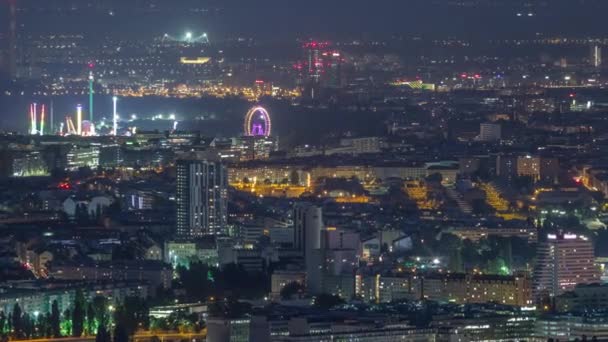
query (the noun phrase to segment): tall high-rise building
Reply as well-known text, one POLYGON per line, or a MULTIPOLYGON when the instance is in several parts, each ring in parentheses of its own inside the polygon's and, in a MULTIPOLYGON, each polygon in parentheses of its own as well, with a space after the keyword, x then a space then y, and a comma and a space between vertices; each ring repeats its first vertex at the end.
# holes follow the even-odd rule
POLYGON ((178 159, 176 167, 177 177, 177 188, 176 192, 177 212, 176 222, 177 226, 177 236, 183 238, 194 238, 206 235, 217 235, 225 232, 227 221, 227 172, 225 166, 219 161, 206 158, 200 155, 194 154, 178 159))
POLYGON ((601 47, 597 45, 593 45, 592 47, 591 45, 590 56, 590 62, 592 66, 597 68, 601 66, 602 64, 602 49, 601 47))
POLYGON ((293 214, 294 226, 294 248, 303 256, 307 275, 306 280, 307 288, 309 293, 317 293, 321 292, 322 260, 323 258, 321 248, 321 232, 323 228, 322 210, 320 207, 307 203, 300 203, 295 205, 293 214))
POLYGON ((301 83, 310 85, 321 84, 321 86, 331 88, 341 88, 344 84, 343 69, 345 60, 342 52, 331 48, 331 44, 328 42, 308 41, 303 46, 304 55, 302 61, 296 64, 296 68, 302 71, 301 78, 301 83))
POLYGON ((307 203, 299 203, 295 205, 293 214, 294 226, 294 248, 302 253, 302 255, 306 255, 309 251, 321 248, 321 232, 323 228, 322 211, 320 207, 307 203))
POLYGON ((336 50, 331 51, 323 52, 323 60, 325 69, 321 80, 324 86, 331 88, 342 88, 344 84, 344 77, 343 73, 344 63, 344 58, 341 52, 336 50))
POLYGON ((548 296, 556 296, 566 291, 573 290, 578 284, 589 284, 598 282, 600 279, 598 270, 594 263, 594 250, 592 242, 585 236, 573 234, 549 234, 546 241, 539 244, 537 251, 537 257, 536 266, 534 270, 533 285, 533 294, 537 299, 548 296))
POLYGON ((324 42, 311 41, 304 44, 303 46, 305 53, 305 63, 307 71, 308 77, 316 81, 318 81, 322 74, 324 69, 323 56, 330 43, 324 42))

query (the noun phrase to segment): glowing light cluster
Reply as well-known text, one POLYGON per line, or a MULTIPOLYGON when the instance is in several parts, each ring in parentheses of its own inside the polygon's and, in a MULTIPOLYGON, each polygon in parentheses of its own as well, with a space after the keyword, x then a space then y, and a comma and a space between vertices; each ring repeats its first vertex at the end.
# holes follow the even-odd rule
POLYGON ((271 130, 272 126, 270 117, 268 111, 264 108, 260 106, 256 106, 249 110, 246 115, 244 125, 244 132, 246 136, 263 136, 267 137, 271 135, 271 130))
POLYGON ((46 107, 43 103, 40 107, 40 116, 38 116, 38 104, 33 102, 30 106, 29 114, 30 120, 30 124, 29 133, 32 135, 44 135, 45 124, 46 116, 46 107), (38 119, 41 121, 38 123, 38 119))

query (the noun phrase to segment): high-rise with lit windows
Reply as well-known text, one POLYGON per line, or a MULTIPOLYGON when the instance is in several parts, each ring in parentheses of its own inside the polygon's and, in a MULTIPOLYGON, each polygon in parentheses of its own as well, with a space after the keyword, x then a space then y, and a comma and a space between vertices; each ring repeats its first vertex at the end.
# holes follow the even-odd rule
POLYGON ((546 241, 539 244, 537 251, 537 258, 534 273, 533 293, 536 298, 540 298, 549 296, 552 297, 567 291, 573 290, 578 284, 589 284, 599 282, 600 279, 598 270, 594 263, 594 252, 593 243, 585 236, 573 234, 549 234, 546 241))
POLYGON ((177 229, 177 236, 181 238, 194 238, 206 235, 213 235, 222 234, 225 230, 227 222, 227 174, 225 166, 218 161, 207 159, 197 155, 189 155, 178 160, 176 165, 177 179, 176 199, 177 205, 177 215, 176 219, 177 229))

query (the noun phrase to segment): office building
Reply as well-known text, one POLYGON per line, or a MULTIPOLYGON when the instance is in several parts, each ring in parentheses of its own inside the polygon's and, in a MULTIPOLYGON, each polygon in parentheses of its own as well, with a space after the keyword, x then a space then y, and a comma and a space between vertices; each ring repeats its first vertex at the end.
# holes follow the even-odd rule
POLYGON ((578 284, 590 284, 599 282, 599 271, 594 263, 594 252, 593 243, 587 237, 574 234, 549 234, 546 241, 539 244, 537 251, 537 262, 534 272, 533 294, 537 299, 548 296, 552 297, 560 295, 564 292, 573 290, 578 284))
POLYGON ((272 152, 278 151, 278 138, 274 137, 260 136, 244 136, 237 138, 233 138, 231 149, 235 154, 239 156, 238 159, 242 161, 259 160, 268 159, 272 152))
POLYGON ((5 150, 0 152, 0 177, 19 177, 42 176, 48 175, 48 168, 40 151, 32 150, 15 151, 5 150))
POLYGON ((608 320, 604 314, 600 313, 595 315, 591 313, 585 316, 559 315, 543 316, 536 321, 535 330, 535 336, 544 341, 550 340, 557 341, 583 341, 587 340, 594 341, 605 341, 608 337, 608 320))
POLYGON ((208 330, 207 339, 208 342, 249 342, 250 338, 250 319, 248 318, 231 319, 225 318, 211 318, 206 321, 208 330))
POLYGON ((177 160, 177 187, 176 191, 177 211, 177 235, 182 238, 194 238, 209 235, 221 234, 226 230, 227 216, 227 174, 225 166, 218 161, 203 158, 199 155, 190 155, 177 160))
POLYGON ((608 284, 598 284, 585 284, 577 286, 573 291, 566 292, 560 295, 555 298, 555 310, 558 312, 583 312, 593 310, 602 311, 608 309, 608 284))
POLYGON ((321 266, 322 262, 321 243, 321 231, 323 227, 322 209, 314 205, 306 203, 300 203, 295 206, 293 215, 294 225, 294 247, 304 259, 307 273, 307 288, 310 293, 318 293, 321 289, 321 275, 322 271, 321 266))
POLYGON ((492 123, 480 123, 480 133, 478 137, 478 141, 488 142, 499 141, 502 137, 502 130, 500 124, 492 123))
POLYGON ((417 300, 423 298, 430 300, 442 302, 451 302, 461 304, 468 304, 493 302, 507 305, 528 306, 532 304, 530 292, 530 279, 522 274, 510 276, 488 275, 454 273, 450 274, 434 273, 423 275, 408 273, 392 274, 391 273, 370 275, 356 274, 356 292, 364 301, 382 303, 386 303, 398 300, 417 300))
POLYGON ((299 251, 305 256, 310 254, 310 251, 321 248, 321 230, 323 229, 322 210, 320 207, 306 203, 300 203, 295 205, 293 214, 294 226, 294 248, 299 251))
POLYGON ((342 52, 335 50, 327 51, 322 54, 322 57, 324 61, 325 68, 323 76, 321 80, 323 85, 323 86, 331 88, 341 88, 345 85, 344 72, 344 68, 345 60, 342 52))
POLYGON ((447 317, 435 320, 431 323, 431 327, 437 329, 445 334, 437 336, 437 341, 444 340, 441 338, 448 338, 444 341, 531 341, 531 337, 534 336, 535 329, 536 317, 525 312, 521 312, 499 313, 490 311, 488 312, 476 315, 476 317, 464 317, 456 315, 446 315, 447 317))
POLYGON ((99 167, 100 150, 98 146, 86 146, 88 147, 78 146, 74 145, 69 151, 66 156, 66 167, 68 170, 75 171, 79 169, 79 168, 88 167, 92 169, 99 167))
POLYGON ((104 281, 143 281, 149 284, 150 290, 155 290, 161 287, 165 289, 171 288, 171 282, 173 278, 173 271, 170 265, 164 263, 159 261, 124 260, 119 262, 115 261, 109 261, 95 262, 91 261, 75 262, 70 261, 62 262, 54 262, 49 271, 49 278, 60 280, 79 280, 95 282, 104 281))
POLYGON ((278 298, 282 289, 286 286, 292 283, 296 282, 302 285, 304 285, 306 281, 306 274, 300 271, 281 270, 273 272, 271 279, 271 293, 274 298, 278 298))
POLYGON ((532 180, 537 181, 554 182, 560 174, 560 167, 559 160, 555 158, 541 156, 523 155, 519 156, 507 155, 498 155, 496 161, 496 172, 499 177, 508 181, 512 181, 517 177, 530 177, 532 180))

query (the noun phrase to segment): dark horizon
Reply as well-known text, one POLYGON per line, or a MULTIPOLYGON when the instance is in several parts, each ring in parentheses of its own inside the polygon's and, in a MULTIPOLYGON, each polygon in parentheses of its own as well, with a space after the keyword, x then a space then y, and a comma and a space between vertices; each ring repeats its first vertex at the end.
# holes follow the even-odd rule
POLYGON ((483 0, 460 2, 445 0, 382 0, 373 2, 358 0, 347 1, 341 0, 328 2, 319 0, 300 1, 296 2, 275 0, 249 1, 192 1, 180 0, 178 4, 173 1, 160 0, 134 1, 126 6, 123 1, 84 1, 62 0, 46 1, 30 0, 19 3, 20 29, 22 33, 46 33, 49 26, 58 32, 87 33, 94 35, 112 35, 130 37, 161 35, 165 32, 181 32, 188 29, 204 32, 223 39, 239 36, 263 39, 291 39, 317 36, 326 39, 336 38, 376 39, 392 35, 420 35, 435 39, 448 38, 474 39, 527 38, 536 36, 569 35, 574 37, 599 36, 608 33, 607 25, 602 25, 603 14, 608 10, 608 4, 600 0, 577 0, 525 1, 483 0))

